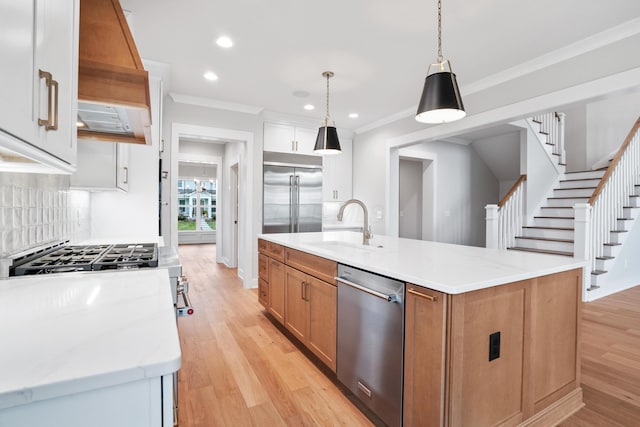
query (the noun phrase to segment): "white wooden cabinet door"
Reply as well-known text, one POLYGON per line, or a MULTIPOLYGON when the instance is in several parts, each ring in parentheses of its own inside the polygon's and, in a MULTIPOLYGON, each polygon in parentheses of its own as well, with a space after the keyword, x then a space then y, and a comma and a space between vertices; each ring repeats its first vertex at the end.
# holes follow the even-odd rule
POLYGON ((342 139, 340 143, 342 151, 340 154, 323 156, 323 201, 345 201, 352 198, 352 141, 342 139))
MULTIPOLYGON (((58 0, 39 0, 37 4, 36 19, 37 30, 36 61, 37 70, 42 70, 51 73, 54 84, 50 90, 52 95, 51 109, 52 119, 56 128, 47 130, 44 126, 39 126, 39 137, 36 144, 45 151, 71 164, 75 164, 77 133, 76 127, 77 105, 77 58, 78 34, 79 28, 77 22, 79 8, 78 1, 58 0)), ((47 88, 42 79, 39 85, 39 117, 47 118, 49 101, 47 88)))
POLYGON ((35 65, 35 3, 31 1, 0 0, 0 55, 2 59, 0 63, 0 129, 7 133, 26 141, 33 141, 37 134, 37 115, 34 92, 38 80, 35 65))
POLYGON ((294 128, 290 126, 272 123, 268 123, 264 122, 264 151, 291 153, 295 152, 295 143, 294 128))
POLYGON ((264 151, 299 154, 310 155, 316 155, 313 151, 315 144, 317 134, 317 130, 301 127, 296 127, 287 125, 264 122, 264 151))
POLYGON ((115 190, 128 191, 129 179, 129 144, 86 140, 80 140, 78 143, 78 165, 75 173, 70 176, 70 186, 75 189, 94 190, 115 190))
POLYGON ((297 127, 295 129, 295 152, 298 154, 312 155, 316 155, 313 150, 314 150, 316 140, 317 136, 317 130, 297 127))
POLYGON ((0 0, 0 93, 0 130, 24 142, 26 154, 34 146, 71 165, 75 164, 76 142, 77 57, 79 21, 79 0, 38 0, 24 1, 0 0))

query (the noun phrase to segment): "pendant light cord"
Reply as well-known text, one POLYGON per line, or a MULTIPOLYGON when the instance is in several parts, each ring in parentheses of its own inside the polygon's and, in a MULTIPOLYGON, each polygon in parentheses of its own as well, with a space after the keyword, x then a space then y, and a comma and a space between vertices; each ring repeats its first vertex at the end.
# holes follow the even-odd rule
POLYGON ((437 62, 441 65, 443 61, 442 48, 442 27, 441 8, 442 10, 441 4, 441 0, 438 0, 438 53, 437 62))
POLYGON ((327 79, 327 86, 326 105, 326 116, 325 123, 326 121, 326 126, 328 126, 329 118, 330 118, 329 109, 329 80, 331 76, 328 73, 326 77, 327 79))

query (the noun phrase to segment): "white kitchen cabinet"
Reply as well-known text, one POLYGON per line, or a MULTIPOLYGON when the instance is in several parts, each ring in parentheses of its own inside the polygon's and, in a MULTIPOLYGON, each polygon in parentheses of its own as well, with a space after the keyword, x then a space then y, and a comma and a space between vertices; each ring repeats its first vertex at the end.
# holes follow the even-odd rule
POLYGON ((140 379, 140 380, 63 396, 29 403, 0 410, 0 425, 20 427, 95 427, 152 427, 173 426, 173 375, 165 375, 161 377, 140 379))
POLYGON ((71 188, 88 190, 115 190, 128 191, 129 181, 129 144, 87 140, 78 140, 78 163, 76 171, 70 178, 70 184, 71 188))
POLYGON ((264 122, 264 151, 299 154, 312 155, 316 154, 313 152, 317 135, 317 130, 280 124, 264 122))
POLYGON ((0 65, 0 135, 0 145, 18 155, 43 160, 41 156, 32 154, 35 147, 52 156, 51 164, 63 163, 70 166, 76 163, 76 126, 78 40, 79 22, 79 1, 51 0, 20 1, 0 0, 0 55, 3 59, 0 65))
POLYGON ((340 143, 342 151, 340 154, 330 155, 323 156, 323 201, 327 202, 332 201, 345 201, 352 198, 352 140, 341 139, 340 143))

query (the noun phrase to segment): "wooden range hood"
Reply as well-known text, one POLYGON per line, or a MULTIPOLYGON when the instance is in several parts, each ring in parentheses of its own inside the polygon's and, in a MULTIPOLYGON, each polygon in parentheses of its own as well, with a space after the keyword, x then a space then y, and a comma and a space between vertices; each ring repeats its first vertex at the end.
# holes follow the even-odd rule
POLYGON ((148 74, 143 65, 123 12, 118 0, 80 0, 79 62, 78 89, 78 118, 84 125, 78 128, 78 138, 151 145, 150 127, 151 123, 149 85, 148 74))

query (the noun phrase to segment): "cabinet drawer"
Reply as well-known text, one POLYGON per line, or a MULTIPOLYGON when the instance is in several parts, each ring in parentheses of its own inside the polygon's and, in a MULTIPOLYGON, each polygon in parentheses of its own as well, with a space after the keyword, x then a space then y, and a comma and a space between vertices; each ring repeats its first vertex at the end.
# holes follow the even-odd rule
POLYGON ((268 282, 269 272, 269 258, 265 255, 261 253, 260 253, 258 258, 259 262, 259 278, 263 280, 268 282))
POLYGON ((261 253, 267 254, 268 252, 268 242, 262 239, 258 239, 258 251, 261 253))
POLYGON ((268 242, 267 254, 268 256, 281 262, 284 262, 284 247, 280 245, 274 243, 268 242))
POLYGON ((269 300, 269 287, 268 283, 264 280, 260 278, 259 279, 259 290, 258 288, 259 296, 259 302, 266 308, 268 308, 269 300))
POLYGON ((335 286, 335 278, 337 274, 337 263, 327 259, 289 248, 285 248, 285 263, 290 266, 302 271, 323 281, 331 284, 335 286))

